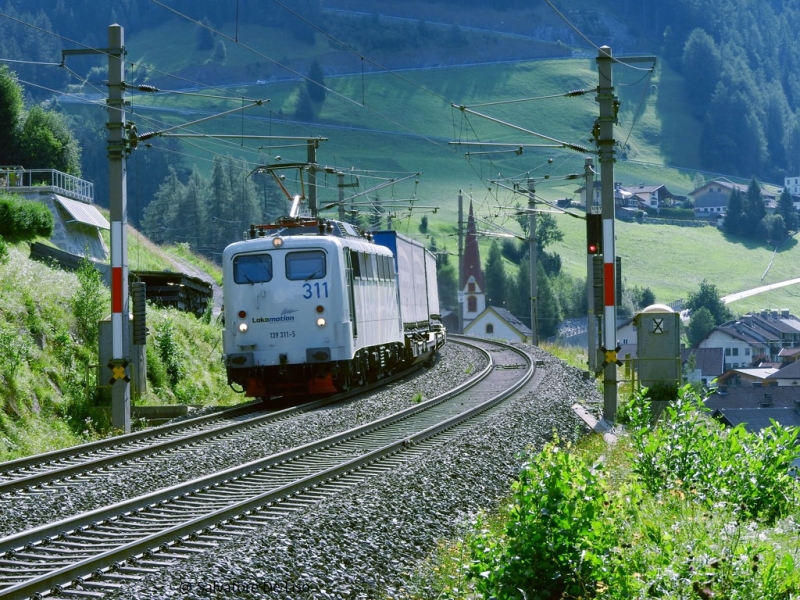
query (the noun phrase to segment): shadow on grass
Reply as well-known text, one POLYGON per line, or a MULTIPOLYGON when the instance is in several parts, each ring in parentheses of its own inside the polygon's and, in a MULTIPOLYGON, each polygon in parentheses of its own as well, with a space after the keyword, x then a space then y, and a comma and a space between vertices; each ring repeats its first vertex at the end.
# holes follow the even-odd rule
MULTIPOLYGON (((771 251, 775 249, 775 245, 764 241, 745 237, 722 230, 721 232, 725 240, 731 243, 740 245, 749 250, 763 248, 771 251)), ((793 236, 778 245, 778 253, 790 251, 795 248, 798 243, 797 239, 793 236)))
POLYGON ((793 234, 793 235, 780 244, 777 250, 778 253, 788 252, 795 248, 798 244, 798 239, 794 236, 797 234, 793 234))

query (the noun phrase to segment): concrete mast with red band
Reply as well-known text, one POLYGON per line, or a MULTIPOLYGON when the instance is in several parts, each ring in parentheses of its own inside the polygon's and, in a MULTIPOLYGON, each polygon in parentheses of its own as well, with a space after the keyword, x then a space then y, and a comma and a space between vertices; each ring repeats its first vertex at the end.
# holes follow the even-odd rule
MULTIPOLYGON (((130 356, 127 240, 126 236, 127 212, 126 156, 129 150, 127 136, 124 91, 124 29, 115 23, 108 28, 108 85, 109 89, 108 110, 109 195, 111 231, 111 294, 112 364, 127 370, 130 356)), ((129 378, 126 373, 124 377, 115 377, 112 387, 112 426, 127 433, 131 431, 130 387, 129 378)))
POLYGON ((603 218, 603 287, 604 309, 603 313, 605 326, 604 331, 603 344, 608 351, 616 347, 616 272, 614 230, 614 219, 603 218))
MULTIPOLYGON (((599 78, 597 92, 600 114, 595 127, 601 175, 601 190, 603 229, 602 249, 603 253, 603 303, 603 348, 605 352, 604 367, 604 420, 611 424, 615 423, 617 414, 617 356, 618 348, 616 338, 616 261, 614 222, 615 214, 614 181, 615 142, 613 132, 619 106, 619 101, 614 92, 612 73, 613 56, 610 46, 603 46, 598 49, 597 61, 599 78)), ((651 73, 655 67, 655 56, 634 57, 626 56, 623 62, 630 67, 630 63, 648 62, 653 64, 649 69, 651 73)))
POLYGON ((602 225, 603 277, 603 325, 602 348, 604 352, 604 404, 603 419, 611 425, 616 421, 617 409, 617 366, 615 357, 616 339, 616 295, 615 291, 616 275, 614 228, 615 207, 614 200, 614 159, 615 152, 613 130, 618 105, 612 82, 612 52, 610 47, 604 46, 599 49, 597 61, 599 78, 597 100, 599 104, 600 112, 596 127, 598 131, 597 141, 601 180, 602 225))

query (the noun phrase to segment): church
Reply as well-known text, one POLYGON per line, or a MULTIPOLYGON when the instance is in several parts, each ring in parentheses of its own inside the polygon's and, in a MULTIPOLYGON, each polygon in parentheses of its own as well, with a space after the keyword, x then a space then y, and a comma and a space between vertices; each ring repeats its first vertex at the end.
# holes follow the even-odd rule
POLYGON ((482 269, 472 202, 470 204, 463 258, 460 267, 459 298, 461 315, 462 331, 464 335, 494 339, 514 341, 524 343, 530 343, 532 335, 531 329, 505 308, 486 305, 486 290, 484 276, 482 269))

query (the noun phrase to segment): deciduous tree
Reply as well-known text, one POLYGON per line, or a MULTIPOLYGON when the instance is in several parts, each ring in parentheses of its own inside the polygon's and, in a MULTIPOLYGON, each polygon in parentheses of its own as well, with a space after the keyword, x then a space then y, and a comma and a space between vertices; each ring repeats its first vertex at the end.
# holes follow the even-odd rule
POLYGON ((704 307, 710 313, 714 321, 714 325, 718 325, 732 318, 732 314, 722 301, 720 294, 716 286, 704 279, 701 283, 698 292, 690 292, 685 307, 694 313, 704 307))
POLYGON ((687 337, 691 346, 695 347, 713 330, 716 325, 714 318, 710 311, 706 307, 701 307, 692 313, 687 330, 687 337))
POLYGON ((5 65, 0 65, 0 165, 9 165, 14 163, 17 127, 22 115, 24 106, 22 89, 17 81, 15 73, 11 72, 5 65))
POLYGON ((81 175, 80 154, 80 148, 67 125, 65 117, 59 113, 35 106, 27 114, 18 137, 18 149, 15 162, 31 169, 54 169, 77 176, 81 175))

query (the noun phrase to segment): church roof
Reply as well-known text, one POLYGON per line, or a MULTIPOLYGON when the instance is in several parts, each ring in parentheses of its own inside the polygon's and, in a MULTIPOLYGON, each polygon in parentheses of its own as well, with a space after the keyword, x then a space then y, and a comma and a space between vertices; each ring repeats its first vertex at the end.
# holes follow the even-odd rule
POLYGON ((493 306, 489 307, 511 326, 518 331, 526 336, 531 336, 532 332, 530 328, 508 310, 504 308, 493 306))
POLYGON ((467 230, 461 273, 460 289, 464 290, 470 277, 474 277, 474 279, 481 291, 485 291, 484 278, 482 270, 479 249, 477 239, 477 232, 473 212, 472 202, 470 202, 467 230))

